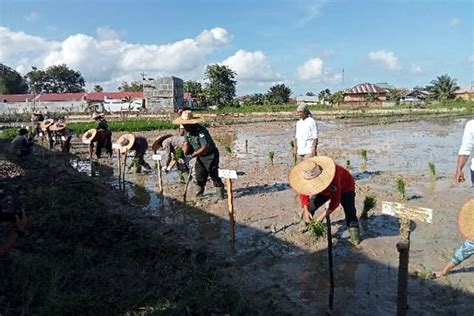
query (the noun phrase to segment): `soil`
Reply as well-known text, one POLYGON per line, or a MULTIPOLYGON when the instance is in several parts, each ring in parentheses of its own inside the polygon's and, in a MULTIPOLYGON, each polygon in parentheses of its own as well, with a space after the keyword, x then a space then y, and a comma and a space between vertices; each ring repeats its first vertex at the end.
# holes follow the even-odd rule
MULTIPOLYGON (((227 201, 219 201, 209 183, 204 198, 181 204, 184 188, 176 172, 164 175, 164 195, 158 194, 156 170, 140 174, 126 173, 125 183, 118 183, 115 156, 112 162, 103 157, 92 168, 86 156, 86 147, 74 139, 73 154, 66 162, 101 186, 112 187, 111 193, 100 197, 106 208, 122 214, 130 212, 142 216, 140 220, 154 227, 159 232, 170 230, 184 248, 204 254, 206 263, 216 266, 216 283, 237 288, 247 310, 234 312, 249 314, 323 314, 327 309, 329 286, 326 242, 324 238, 317 241, 307 232, 301 218, 301 209, 295 194, 288 185, 287 174, 292 165, 290 142, 294 136, 294 121, 277 121, 224 126, 209 128, 221 152, 220 168, 238 170, 239 176, 233 183, 236 236, 235 244, 229 241, 227 201), (275 152, 273 165, 269 160, 269 151, 275 152), (226 145, 233 150, 230 154, 224 150, 226 145)), ((463 240, 456 228, 457 210, 474 192, 469 183, 458 185, 452 181, 465 118, 431 118, 431 119, 374 126, 373 121, 353 120, 330 120, 318 121, 320 136, 318 154, 330 156, 343 166, 349 160, 356 183, 356 204, 359 216, 365 195, 374 195, 378 201, 366 220, 361 220, 363 241, 357 249, 350 245, 342 209, 335 210, 332 217, 335 286, 334 315, 391 315, 396 314, 398 254, 395 246, 399 238, 399 220, 381 213, 381 201, 399 201, 395 180, 401 176, 407 181, 407 204, 433 209, 433 223, 414 223, 411 235, 408 300, 408 315, 469 315, 474 307, 474 258, 468 259, 447 277, 435 280, 428 278, 431 271, 441 269, 449 261, 453 251, 463 240), (429 173, 428 162, 436 165, 436 179, 429 173), (366 163, 360 156, 360 149, 368 150, 366 163)), ((145 132, 150 142, 159 133, 145 132)), ((145 159, 153 166, 150 150, 145 159)), ((120 133, 114 133, 115 140, 120 133)))

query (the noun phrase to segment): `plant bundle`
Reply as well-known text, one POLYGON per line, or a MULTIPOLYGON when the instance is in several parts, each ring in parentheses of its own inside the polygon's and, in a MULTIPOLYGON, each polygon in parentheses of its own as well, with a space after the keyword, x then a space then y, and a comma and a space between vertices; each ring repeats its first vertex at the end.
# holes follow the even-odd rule
POLYGON ((268 154, 269 159, 271 163, 271 165, 273 165, 274 159, 274 152, 272 151, 271 150, 268 154))
POLYGON ((404 178, 403 177, 399 177, 398 179, 397 177, 397 190, 399 194, 400 198, 402 201, 406 200, 406 182, 404 178))
POLYGON ((184 156, 184 152, 182 148, 180 147, 176 147, 178 148, 175 148, 174 156, 174 160, 177 161, 180 159, 183 159, 185 155, 184 156))
POLYGON ((368 212, 374 208, 376 204, 376 197, 372 195, 367 195, 364 200, 363 205, 363 209, 361 214, 361 218, 365 220, 368 216, 368 212))
POLYGON ((433 180, 436 180, 436 167, 434 163, 432 162, 428 162, 428 168, 430 173, 433 180))
POLYGON ((365 161, 363 162, 367 162, 368 159, 367 154, 367 150, 363 149, 360 150, 360 154, 361 158, 365 161))
POLYGON ((326 226, 321 222, 317 220, 312 220, 307 226, 307 228, 310 233, 315 239, 317 241, 325 236, 326 236, 327 230, 326 226))
POLYGON ((225 151, 230 154, 232 153, 232 148, 231 150, 230 146, 225 146, 225 151))

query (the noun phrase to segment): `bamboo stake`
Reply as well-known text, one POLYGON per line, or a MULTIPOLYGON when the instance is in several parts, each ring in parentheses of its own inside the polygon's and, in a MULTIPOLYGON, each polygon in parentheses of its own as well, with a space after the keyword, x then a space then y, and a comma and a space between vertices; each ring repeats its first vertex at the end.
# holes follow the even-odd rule
POLYGON ((185 188, 183 196, 183 203, 186 203, 187 192, 190 180, 191 180, 192 176, 193 168, 195 167, 190 167, 189 169, 189 173, 186 181, 185 188))
POLYGON ((161 164, 160 160, 157 160, 157 171, 158 177, 159 193, 162 194, 163 192, 163 184, 162 175, 161 164))
POLYGON ((330 289, 328 303, 328 314, 331 314, 333 310, 334 290, 334 280, 333 265, 332 244, 332 238, 331 227, 330 216, 327 211, 326 220, 327 231, 328 253, 329 277, 330 281, 330 289))
POLYGON ((232 185, 232 181, 230 178, 226 178, 227 187, 228 209, 229 216, 230 232, 230 240, 234 242, 235 240, 235 226, 234 213, 233 200, 232 185))
POLYGON ((128 151, 127 149, 125 152, 123 167, 122 173, 123 171, 122 177, 122 181, 126 180, 125 179, 125 175, 127 163, 128 151))
POLYGON ((407 313, 408 280, 409 273, 408 269, 409 259, 410 237, 411 227, 411 220, 402 218, 401 220, 400 231, 401 239, 396 246, 399 253, 398 285, 397 302, 397 316, 405 316, 407 313))
POLYGON ((118 161, 118 177, 119 183, 120 185, 121 173, 122 173, 121 170, 121 156, 120 149, 117 149, 117 154, 118 158, 117 163, 118 161))

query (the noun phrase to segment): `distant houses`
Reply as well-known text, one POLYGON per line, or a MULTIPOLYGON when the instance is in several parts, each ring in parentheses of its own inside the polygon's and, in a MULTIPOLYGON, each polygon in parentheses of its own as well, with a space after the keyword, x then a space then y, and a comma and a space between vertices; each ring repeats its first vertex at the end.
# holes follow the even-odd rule
POLYGON ((459 89, 455 92, 456 98, 459 98, 465 101, 474 101, 474 86, 470 86, 472 87, 464 87, 459 89))

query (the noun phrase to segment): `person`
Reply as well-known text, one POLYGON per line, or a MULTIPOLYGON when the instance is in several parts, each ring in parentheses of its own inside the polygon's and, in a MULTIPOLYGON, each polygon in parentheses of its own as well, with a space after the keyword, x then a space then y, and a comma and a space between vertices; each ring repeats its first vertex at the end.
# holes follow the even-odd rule
POLYGON ((0 243, 0 255, 5 255, 16 243, 19 238, 25 235, 26 231, 26 227, 28 223, 28 219, 27 217, 24 209, 22 209, 22 214, 21 218, 17 216, 16 217, 16 229, 9 234, 7 238, 0 243))
MULTIPOLYGON (((318 130, 316 122, 312 117, 311 113, 306 105, 299 105, 297 108, 297 113, 300 118, 296 124, 296 132, 292 155, 299 157, 300 161, 306 158, 317 156, 318 136, 318 130)), ((304 195, 299 195, 301 205, 303 209, 303 218, 306 224, 309 224, 312 219, 308 210, 309 204, 309 197, 304 195)))
POLYGON ((59 136, 60 140, 61 146, 61 151, 64 153, 68 153, 70 152, 72 136, 73 136, 72 131, 68 128, 67 128, 66 124, 61 122, 56 122, 52 127, 50 127, 51 131, 55 132, 58 138, 59 136))
MULTIPOLYGON (((461 145, 459 150, 455 175, 455 181, 458 183, 464 182, 465 180, 463 169, 467 162, 469 157, 471 154, 474 147, 474 120, 469 120, 465 126, 461 145)), ((474 187, 474 157, 472 157, 470 170, 471 186, 474 187)))
POLYGON ((13 154, 19 157, 23 157, 32 154, 33 150, 34 141, 30 138, 28 134, 28 130, 24 128, 22 128, 18 131, 18 135, 12 140, 11 145, 11 150, 13 154))
POLYGON ((327 216, 331 214, 341 204, 344 211, 346 224, 349 230, 351 242, 355 245, 361 243, 358 219, 356 214, 355 199, 355 182, 350 172, 341 166, 337 165, 331 158, 324 156, 318 156, 316 157, 307 158, 292 168, 289 174, 289 184, 297 193, 309 196, 309 217, 312 219, 316 210, 330 200, 328 209, 323 212, 316 220, 321 221, 327 216))
POLYGON ((434 272, 434 277, 438 278, 446 275, 453 269, 461 263, 473 255, 474 255, 474 199, 471 199, 460 209, 458 217, 458 226, 461 233, 466 239, 459 247, 455 250, 450 262, 445 266, 442 270, 434 272))
MULTIPOLYGON (((185 133, 184 126, 180 125, 180 127, 178 131, 178 135, 174 135, 168 134, 162 135, 156 139, 152 146, 153 151, 161 149, 163 150, 163 165, 162 170, 165 172, 169 172, 177 164, 177 160, 175 158, 176 148, 182 148, 185 140, 185 133)), ((182 163, 178 163, 178 170, 186 169, 182 163)))
POLYGON ((44 115, 41 112, 37 111, 33 111, 32 120, 33 124, 34 122, 35 132, 35 137, 37 137, 39 136, 41 132, 41 128, 40 125, 45 119, 44 115))
MULTIPOLYGON (((97 158, 100 158, 103 147, 111 159, 112 157, 112 133, 109 128, 106 120, 103 115, 99 113, 95 113, 92 117, 96 121, 97 125, 96 127, 97 133, 94 142, 96 142, 96 154, 97 158)), ((92 141, 89 145, 89 155, 91 159, 94 144, 92 141)))
POLYGON ((51 129, 52 125, 56 122, 52 119, 47 119, 40 123, 40 126, 42 130, 46 135, 49 143, 49 148, 51 151, 54 147, 54 144, 55 134, 51 129))
POLYGON ((224 200, 224 184, 218 175, 219 161, 219 152, 208 130, 203 126, 197 123, 202 122, 202 118, 196 115, 190 110, 186 110, 182 112, 181 116, 173 120, 173 124, 182 125, 185 131, 185 140, 183 146, 183 150, 190 167, 194 171, 196 191, 196 197, 201 197, 204 193, 208 177, 210 177, 220 198, 224 200))
POLYGON ((126 153, 128 151, 135 151, 135 155, 132 164, 129 165, 129 171, 134 165, 136 168, 136 173, 140 173, 143 166, 146 169, 151 170, 150 166, 144 159, 145 154, 148 147, 148 143, 145 137, 140 135, 134 136, 136 135, 130 133, 120 136, 116 143, 121 146, 119 150, 121 154, 122 153, 126 153))

